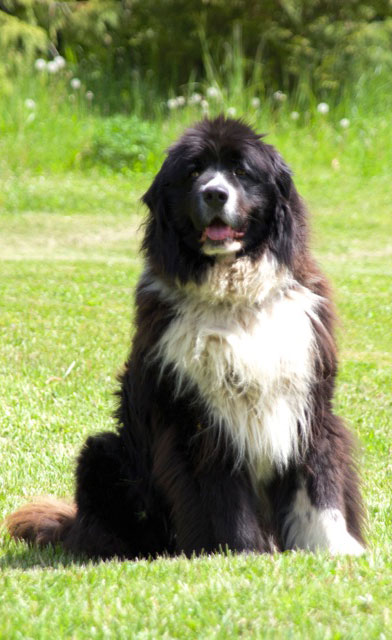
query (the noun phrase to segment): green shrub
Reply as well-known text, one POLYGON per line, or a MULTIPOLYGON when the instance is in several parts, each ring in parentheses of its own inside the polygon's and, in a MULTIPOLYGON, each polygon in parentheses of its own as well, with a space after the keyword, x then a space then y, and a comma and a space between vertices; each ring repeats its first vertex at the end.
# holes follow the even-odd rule
POLYGON ((101 119, 97 121, 92 140, 81 152, 81 164, 85 167, 90 167, 96 165, 105 166, 115 170, 124 171, 128 170, 137 171, 148 170, 153 164, 155 167, 155 160, 159 147, 157 147, 159 138, 156 131, 156 127, 151 122, 143 121, 134 116, 116 115, 105 119, 101 119))

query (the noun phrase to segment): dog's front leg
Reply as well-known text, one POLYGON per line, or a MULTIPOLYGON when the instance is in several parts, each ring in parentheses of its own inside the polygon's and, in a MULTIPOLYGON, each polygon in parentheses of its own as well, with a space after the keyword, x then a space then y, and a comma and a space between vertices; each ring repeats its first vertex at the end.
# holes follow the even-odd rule
POLYGON ((195 553, 208 553, 221 550, 256 552, 268 551, 268 544, 261 532, 254 492, 245 474, 240 472, 236 473, 218 461, 213 470, 196 468, 188 452, 183 450, 174 430, 168 430, 160 437, 155 450, 153 472, 155 480, 166 499, 171 510, 176 536, 177 550, 189 556, 195 553))
POLYGON ((280 535, 284 549, 324 550, 334 555, 360 555, 365 551, 362 533, 363 509, 358 486, 358 480, 353 463, 350 438, 344 427, 338 418, 326 412, 320 430, 323 437, 318 442, 311 443, 303 467, 291 472, 291 477, 284 478, 277 484, 272 492, 280 505, 276 511, 281 514, 280 523, 280 535))
POLYGON ((262 522, 262 515, 259 511, 259 501, 245 471, 234 471, 228 466, 224 467, 218 463, 213 470, 203 473, 199 476, 200 495, 204 511, 208 516, 212 528, 214 543, 214 548, 226 549, 238 552, 271 552, 272 548, 268 533, 264 528, 262 522))

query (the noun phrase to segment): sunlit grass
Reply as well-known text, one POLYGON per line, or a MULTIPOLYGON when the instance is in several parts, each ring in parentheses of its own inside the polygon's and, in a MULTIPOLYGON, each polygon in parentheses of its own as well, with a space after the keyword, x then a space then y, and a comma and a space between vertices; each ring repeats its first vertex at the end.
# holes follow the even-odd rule
MULTIPOLYGON (((221 112, 245 117, 277 147, 293 169, 296 183, 312 213, 312 243, 317 257, 333 283, 341 324, 338 331, 341 363, 335 406, 361 440, 360 462, 369 517, 369 553, 361 559, 330 559, 326 555, 286 554, 272 557, 238 556, 83 565, 58 550, 33 551, 2 536, 0 555, 0 638, 270 638, 391 638, 392 564, 389 550, 392 524, 391 401, 392 305, 392 253, 390 203, 391 126, 385 114, 391 99, 388 79, 374 78, 360 84, 324 114, 317 110, 318 99, 300 92, 284 99, 270 95, 255 72, 252 85, 242 83, 240 59, 227 82, 211 67, 205 84, 184 86, 183 100, 170 109, 166 100, 155 104, 154 119, 142 124, 153 137, 147 162, 142 148, 133 165, 115 169, 93 153, 103 127, 103 114, 86 95, 89 87, 72 88, 69 75, 45 76, 35 71, 15 80, 16 92, 0 101, 0 430, 0 519, 29 497, 36 494, 72 495, 75 458, 87 434, 113 427, 115 377, 128 351, 132 329, 133 291, 142 266, 137 251, 143 210, 139 200, 164 157, 164 149, 194 120, 221 112)), ((121 129, 113 141, 104 133, 110 153, 121 147, 121 129)))
MULTIPOLYGON (((341 320, 339 335, 341 368, 335 406, 360 439, 365 501, 369 512, 369 553, 361 559, 329 559, 326 555, 290 554, 272 557, 216 557, 194 560, 161 560, 157 562, 80 564, 58 551, 33 551, 3 536, 0 560, 0 637, 9 638, 173 638, 231 638, 242 637, 381 638, 391 634, 392 565, 389 552, 392 517, 390 420, 392 405, 390 393, 392 340, 391 323, 391 223, 389 213, 389 182, 383 175, 363 181, 352 173, 344 178, 327 162, 318 164, 318 173, 309 175, 299 150, 290 149, 299 187, 314 212, 313 242, 317 256, 333 282, 341 320)), ((0 218, 0 283, 1 433, 0 518, 31 496, 39 494, 72 495, 74 460, 87 434, 114 426, 111 417, 116 374, 127 353, 132 321, 132 293, 142 266, 136 252, 142 211, 137 199, 148 185, 148 178, 85 176, 79 173, 48 177, 7 178, 1 186, 5 206, 0 218)))

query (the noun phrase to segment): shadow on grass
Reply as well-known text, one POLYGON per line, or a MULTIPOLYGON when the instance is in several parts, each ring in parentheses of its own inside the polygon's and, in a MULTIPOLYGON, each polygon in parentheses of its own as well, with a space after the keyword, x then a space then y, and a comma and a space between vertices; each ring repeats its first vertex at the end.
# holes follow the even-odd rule
POLYGON ((22 543, 16 543, 12 541, 6 541, 4 545, 5 550, 0 557, 0 571, 6 569, 25 569, 50 568, 54 569, 68 567, 74 565, 82 565, 91 562, 89 559, 81 556, 74 556, 65 552, 59 547, 49 546, 41 549, 27 546, 22 543))

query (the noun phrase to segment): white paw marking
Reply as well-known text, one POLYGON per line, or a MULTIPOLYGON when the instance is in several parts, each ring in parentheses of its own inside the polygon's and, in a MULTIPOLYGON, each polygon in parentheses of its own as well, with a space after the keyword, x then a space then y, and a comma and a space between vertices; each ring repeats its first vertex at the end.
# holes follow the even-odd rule
POLYGON ((286 519, 283 529, 283 533, 286 549, 300 549, 313 551, 322 550, 328 551, 333 555, 362 555, 365 551, 361 544, 347 531, 346 523, 343 515, 339 509, 331 508, 321 510, 314 507, 310 501, 306 489, 303 487, 298 490, 290 512, 286 519))

